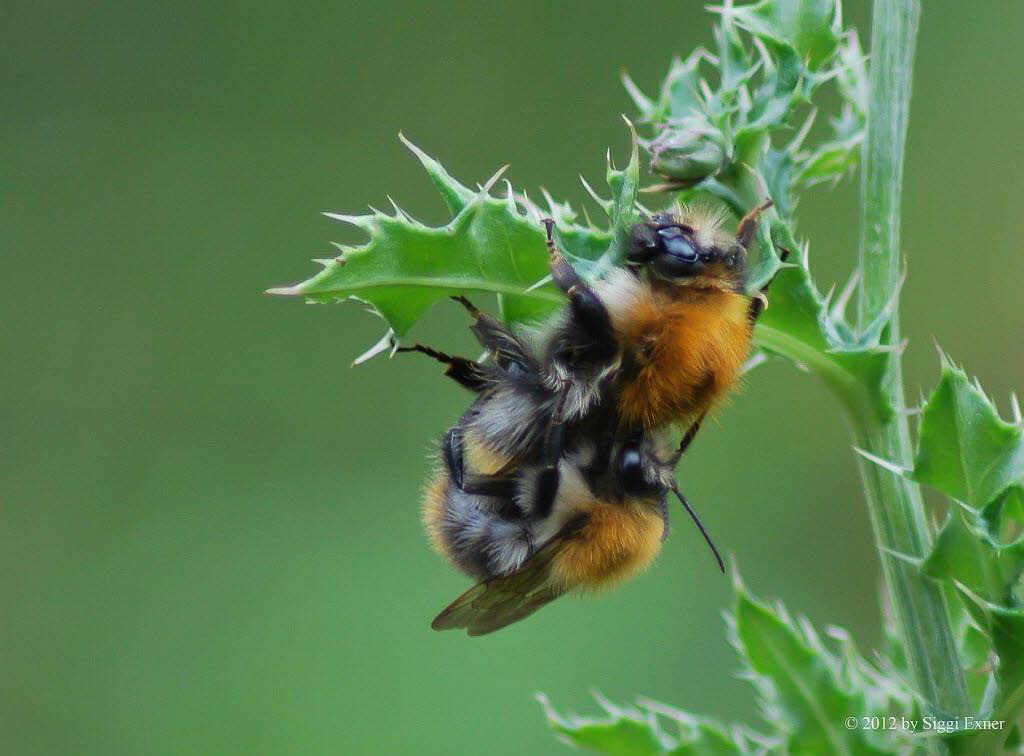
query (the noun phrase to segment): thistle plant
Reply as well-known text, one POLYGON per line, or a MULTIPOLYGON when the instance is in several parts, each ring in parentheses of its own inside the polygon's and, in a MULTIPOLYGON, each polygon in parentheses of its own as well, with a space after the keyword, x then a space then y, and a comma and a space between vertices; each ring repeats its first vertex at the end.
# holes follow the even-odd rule
POLYGON ((759 727, 729 726, 651 700, 624 707, 599 699, 605 716, 595 719, 562 716, 542 697, 551 726, 566 740, 597 751, 620 754, 789 752, 796 753, 881 753, 915 751, 986 754, 1019 747, 1018 720, 1024 710, 1024 611, 1019 590, 1024 563, 1024 428, 1015 398, 1012 419, 1005 421, 980 386, 940 353, 941 381, 919 407, 907 406, 902 381, 898 298, 904 270, 899 238, 903 156, 919 5, 917 0, 875 0, 869 64, 855 31, 844 27, 838 0, 765 0, 745 5, 715 6, 714 47, 674 61, 658 92, 649 96, 627 77, 624 83, 638 110, 629 124, 634 148, 623 169, 608 163, 604 193, 583 184, 607 217, 598 225, 546 193, 540 204, 497 174, 472 189, 456 180, 433 158, 406 140, 452 213, 448 224, 425 226, 401 210, 330 216, 364 230, 369 239, 361 246, 340 246, 318 274, 298 285, 271 290, 320 302, 360 299, 386 322, 386 334, 355 361, 393 352, 432 305, 450 295, 494 293, 502 319, 511 324, 536 322, 562 306, 564 299, 549 280, 541 218, 554 218, 564 255, 584 277, 595 278, 620 262, 629 228, 640 216, 675 201, 715 201, 740 217, 769 196, 775 205, 763 215, 749 286, 755 292, 774 276, 770 305, 754 331, 759 354, 789 360, 823 380, 845 408, 883 574, 886 649, 866 659, 843 630, 831 629, 824 640, 808 622, 753 597, 736 575, 728 630, 760 702, 764 721, 759 727), (797 231, 795 213, 798 196, 815 185, 834 183, 859 167, 861 174, 861 251, 843 291, 822 293, 811 278, 808 243, 797 231), (945 731, 863 726, 867 717, 922 718, 955 723, 945 731), (922 484, 948 498, 948 513, 938 527, 923 503, 922 484), (823 113, 817 104, 828 87, 839 95, 837 112, 823 113), (650 194, 640 189, 642 161, 654 176, 650 194), (1000 729, 978 729, 973 722, 1002 722, 1000 729))

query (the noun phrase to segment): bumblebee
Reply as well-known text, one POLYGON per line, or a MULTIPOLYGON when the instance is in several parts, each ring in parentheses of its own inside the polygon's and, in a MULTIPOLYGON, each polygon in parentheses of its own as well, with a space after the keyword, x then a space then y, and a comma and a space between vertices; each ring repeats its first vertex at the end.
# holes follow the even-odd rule
POLYGON ((666 492, 674 491, 698 526, 724 572, 720 555, 674 481, 674 467, 696 434, 705 415, 735 383, 748 352, 753 325, 766 303, 764 293, 746 294, 746 258, 760 213, 772 204, 768 200, 743 218, 734 237, 721 230, 722 215, 692 207, 658 215, 632 227, 625 265, 590 285, 564 259, 553 238, 553 222, 545 221, 552 279, 567 296, 568 306, 541 332, 515 332, 462 297, 455 297, 473 316, 472 330, 490 358, 486 363, 454 357, 418 344, 397 350, 422 352, 446 364, 446 374, 479 395, 442 444, 444 466, 425 496, 424 518, 433 543, 460 569, 481 581, 440 614, 433 625, 437 630, 464 627, 472 634, 485 634, 523 618, 569 590, 607 585, 635 573, 655 558, 668 525, 666 492), (675 452, 669 453, 664 430, 675 423, 687 429, 675 452))
POLYGON ((721 559, 702 524, 678 489, 674 476, 674 455, 662 436, 638 435, 617 443, 603 456, 600 445, 586 440, 572 446, 559 461, 558 489, 548 503, 542 492, 544 470, 535 466, 521 469, 509 476, 477 476, 466 467, 456 427, 446 435, 442 445, 444 463, 436 479, 428 486, 424 504, 424 521, 434 546, 461 570, 481 581, 442 611, 431 624, 435 630, 466 629, 469 635, 485 635, 524 618, 573 589, 599 589, 628 578, 650 564, 668 533, 667 492, 674 491, 693 518, 721 565, 721 559))

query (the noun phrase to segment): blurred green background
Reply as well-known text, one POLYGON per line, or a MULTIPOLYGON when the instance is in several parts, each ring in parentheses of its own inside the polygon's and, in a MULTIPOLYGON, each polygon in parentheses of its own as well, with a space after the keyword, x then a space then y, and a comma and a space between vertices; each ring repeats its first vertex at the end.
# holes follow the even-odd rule
MULTIPOLYGON (((524 624, 482 640, 431 632, 429 618, 468 584, 426 546, 417 513, 433 439, 456 418, 468 398, 423 360, 381 360, 351 371, 348 362, 379 336, 383 325, 354 305, 314 307, 262 295, 263 288, 306 278, 332 241, 359 238, 316 213, 384 204, 386 192, 427 222, 443 220, 442 206, 417 163, 395 138, 399 128, 469 184, 507 162, 515 184, 581 202, 578 172, 600 183, 606 146, 624 158, 628 138, 618 114, 631 110, 617 79, 624 67, 649 91, 672 55, 709 40, 710 20, 696 2, 377 3, 45 3, 8 5, 3 11, 0 225, 4 232, 0 572, 4 618, 0 626, 0 751, 13 754, 308 753, 557 753, 532 694, 544 690, 561 707, 591 712, 590 688, 622 701, 643 694, 727 720, 757 719, 722 627, 730 589, 683 518, 652 571, 609 596, 557 602, 524 624)), ((1024 3, 926 3, 920 40, 907 173, 905 239, 910 268, 905 299, 910 394, 937 376, 933 335, 1007 407, 1007 391, 1024 388, 1019 281, 1024 277, 1021 148, 1024 3)), ((836 404, 817 382, 780 362, 760 368, 687 457, 679 475, 718 541, 733 553, 753 590, 815 620, 848 626, 865 649, 877 644, 877 569, 849 442, 836 404)), ((822 284, 842 277, 856 251, 855 184, 806 196, 799 215, 822 284)), ((454 349, 470 348, 462 313, 441 306, 420 331, 423 338, 454 349)), ((846 11, 867 37, 867 3, 852 3, 846 11)))

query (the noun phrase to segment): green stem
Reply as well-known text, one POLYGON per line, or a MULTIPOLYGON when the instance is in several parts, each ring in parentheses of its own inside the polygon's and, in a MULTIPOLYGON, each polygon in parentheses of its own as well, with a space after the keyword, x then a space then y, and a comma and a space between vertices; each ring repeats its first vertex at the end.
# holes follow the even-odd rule
MULTIPOLYGON (((858 293, 858 319, 861 329, 883 314, 902 275, 899 232, 904 149, 908 118, 913 57, 920 10, 919 0, 874 0, 872 32, 868 126, 863 155, 861 202, 860 286, 858 293)), ((920 488, 915 483, 863 459, 859 463, 875 537, 898 628, 905 648, 912 680, 933 709, 946 714, 965 714, 971 708, 945 601, 938 585, 893 553, 922 558, 928 552, 932 537, 926 518, 920 488)), ((852 416, 856 441, 866 451, 904 467, 911 466, 911 440, 906 414, 899 410, 905 407, 900 350, 893 351, 885 382, 886 398, 895 410, 886 421, 866 413, 852 416)), ((898 315, 894 310, 885 337, 889 344, 899 343, 898 315)))

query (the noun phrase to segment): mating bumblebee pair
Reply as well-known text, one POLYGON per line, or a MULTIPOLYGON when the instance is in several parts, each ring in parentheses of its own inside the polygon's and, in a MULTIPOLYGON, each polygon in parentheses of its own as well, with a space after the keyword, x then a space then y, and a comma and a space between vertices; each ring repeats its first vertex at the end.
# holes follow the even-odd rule
POLYGON ((746 260, 760 213, 771 204, 768 200, 741 220, 735 237, 721 230, 723 215, 699 208, 658 215, 632 228, 625 264, 596 282, 585 282, 564 259, 552 237, 553 221, 545 221, 552 279, 567 297, 567 306, 540 332, 516 332, 461 297, 455 297, 473 316, 472 330, 488 355, 483 362, 451 356, 418 344, 397 351, 418 351, 447 364, 446 374, 478 396, 442 441, 441 468, 425 494, 424 519, 433 544, 457 567, 480 582, 438 614, 432 625, 436 630, 465 628, 471 636, 489 633, 521 619, 572 589, 601 587, 630 576, 652 562, 669 530, 667 494, 672 491, 690 514, 724 572, 721 556, 675 483, 674 470, 705 416, 734 385, 748 353, 753 326, 766 302, 762 292, 752 297, 746 293, 746 260), (666 437, 671 425, 687 429, 674 450, 666 437))

